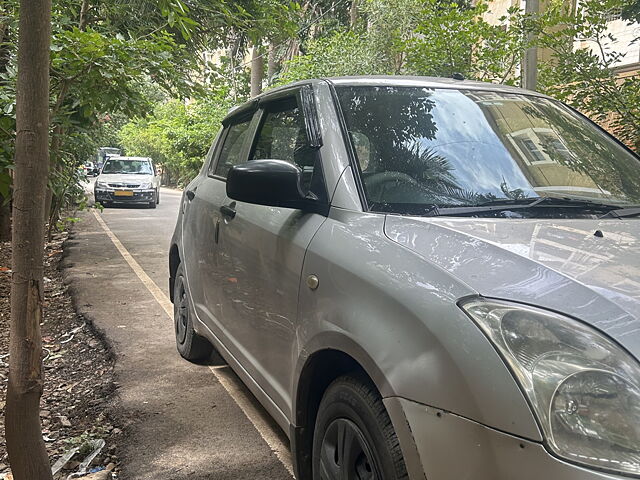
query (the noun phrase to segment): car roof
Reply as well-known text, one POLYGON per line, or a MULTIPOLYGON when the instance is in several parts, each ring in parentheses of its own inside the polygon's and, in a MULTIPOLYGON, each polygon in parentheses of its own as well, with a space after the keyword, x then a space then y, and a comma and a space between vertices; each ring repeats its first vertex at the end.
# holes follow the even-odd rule
POLYGON ((469 80, 459 80, 451 78, 419 76, 394 76, 372 75, 370 76, 352 76, 316 78, 299 81, 269 90, 230 110, 223 122, 244 112, 254 110, 260 101, 268 100, 286 90, 305 85, 324 82, 337 86, 383 86, 404 87, 437 88, 499 92, 550 98, 540 93, 507 85, 469 80))
POLYGON ((539 96, 545 96, 537 92, 517 87, 501 84, 470 80, 460 80, 452 78, 419 76, 348 76, 346 77, 331 77, 324 79, 326 81, 337 86, 386 86, 409 87, 436 88, 494 91, 500 92, 539 96))

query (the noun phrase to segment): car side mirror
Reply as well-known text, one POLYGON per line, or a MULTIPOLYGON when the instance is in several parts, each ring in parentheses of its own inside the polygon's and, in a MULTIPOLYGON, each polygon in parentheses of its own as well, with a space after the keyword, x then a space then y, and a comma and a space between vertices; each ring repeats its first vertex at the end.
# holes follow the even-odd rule
POLYGON ((298 166, 282 160, 270 159, 266 160, 255 160, 242 164, 234 166, 229 170, 226 181, 226 191, 229 198, 234 200, 261 205, 299 209, 307 211, 312 211, 326 215, 329 206, 321 204, 313 195, 305 193, 302 184, 303 172, 298 166))

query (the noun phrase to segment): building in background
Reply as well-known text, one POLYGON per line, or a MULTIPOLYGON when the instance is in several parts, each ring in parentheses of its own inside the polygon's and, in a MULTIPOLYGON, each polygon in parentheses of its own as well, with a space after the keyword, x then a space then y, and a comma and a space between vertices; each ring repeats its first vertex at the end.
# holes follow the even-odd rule
MULTIPOLYGON (((640 42, 633 40, 640 37, 640 23, 631 23, 621 18, 621 9, 617 9, 610 12, 609 17, 607 34, 611 34, 615 41, 608 41, 602 45, 605 50, 624 54, 623 58, 612 66, 617 75, 622 78, 640 74, 640 42)), ((507 16, 510 8, 517 6, 525 11, 527 0, 488 0, 489 10, 484 14, 484 18, 488 23, 496 25, 501 23, 501 18, 507 16)), ((574 42, 575 48, 588 48, 595 54, 601 56, 600 47, 591 40, 577 38, 574 42)), ((544 62, 550 60, 552 56, 551 52, 545 49, 538 49, 538 62, 544 62)), ((579 8, 582 0, 564 0, 574 8, 579 8)), ((544 8, 544 2, 540 1, 540 8, 544 8)))
MULTIPOLYGON (((640 38, 640 23, 630 23, 622 18, 621 13, 621 9, 615 9, 609 13, 607 33, 612 35, 614 41, 606 40, 602 46, 607 51, 618 52, 624 54, 624 57, 613 65, 614 71, 621 77, 636 75, 640 74, 640 42, 634 42, 634 39, 640 38)), ((592 41, 588 39, 576 39, 575 44, 575 48, 585 48, 589 49, 596 55, 601 56, 600 47, 592 41)), ((577 0, 579 6, 581 0, 577 0)))

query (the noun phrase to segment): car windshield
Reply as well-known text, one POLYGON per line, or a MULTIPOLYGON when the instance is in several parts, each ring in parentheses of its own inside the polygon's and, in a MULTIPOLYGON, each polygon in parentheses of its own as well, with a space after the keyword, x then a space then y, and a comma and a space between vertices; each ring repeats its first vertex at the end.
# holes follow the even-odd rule
POLYGON ((152 168, 150 162, 147 160, 134 160, 110 159, 106 161, 102 171, 103 174, 145 174, 149 175, 152 174, 152 168))
MULTIPOLYGON (((547 197, 565 200, 580 200, 583 204, 604 203, 621 207, 640 204, 640 163, 637 157, 587 120, 556 101, 522 94, 487 91, 376 86, 338 86, 336 90, 360 169, 366 197, 372 210, 409 214, 424 213, 432 208, 465 207, 504 203, 531 202, 547 197)), ((556 206, 546 201, 538 203, 540 207, 556 206)))

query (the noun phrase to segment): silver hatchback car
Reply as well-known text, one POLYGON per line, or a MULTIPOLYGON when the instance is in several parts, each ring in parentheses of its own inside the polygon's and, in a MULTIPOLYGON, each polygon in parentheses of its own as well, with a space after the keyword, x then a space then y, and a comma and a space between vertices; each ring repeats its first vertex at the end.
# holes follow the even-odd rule
POLYGON ((209 356, 213 345, 290 437, 297 479, 528 480, 609 480, 640 477, 640 161, 636 155, 580 114, 545 96, 515 88, 465 81, 411 77, 375 77, 313 80, 275 89, 230 112, 198 175, 186 188, 170 252, 170 277, 178 351, 190 361, 209 356))

